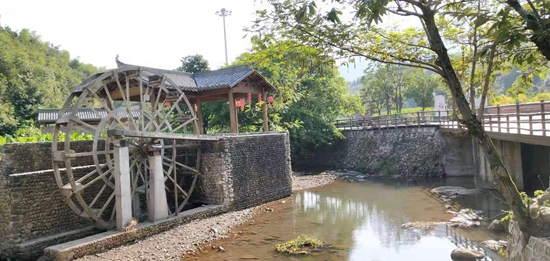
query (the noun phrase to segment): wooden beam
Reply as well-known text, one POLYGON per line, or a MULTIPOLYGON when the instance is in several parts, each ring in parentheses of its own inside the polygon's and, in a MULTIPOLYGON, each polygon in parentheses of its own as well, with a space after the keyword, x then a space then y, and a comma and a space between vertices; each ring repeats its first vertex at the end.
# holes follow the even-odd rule
POLYGON ((252 85, 238 84, 238 85, 233 88, 232 88, 234 93, 243 93, 248 94, 246 93, 257 94, 262 94, 263 92, 263 88, 262 88, 257 85, 252 85))
POLYGON ((198 129, 199 127, 198 133, 200 134, 204 134, 203 122, 202 107, 202 103, 200 97, 200 95, 199 94, 196 98, 196 104, 197 108, 196 112, 198 120, 198 129))
POLYGON ((267 104, 267 100, 265 88, 263 88, 263 90, 262 97, 264 101, 262 105, 263 117, 264 128, 264 132, 268 132, 269 131, 268 124, 267 104))
POLYGON ((230 113, 230 117, 231 133, 235 133, 237 132, 236 121, 236 111, 235 100, 233 96, 233 93, 231 89, 229 89, 228 96, 229 105, 230 113))
POLYGON ((219 95, 223 94, 226 95, 230 92, 228 91, 232 88, 218 88, 220 89, 215 89, 201 92, 200 95, 204 98, 210 96, 219 95))

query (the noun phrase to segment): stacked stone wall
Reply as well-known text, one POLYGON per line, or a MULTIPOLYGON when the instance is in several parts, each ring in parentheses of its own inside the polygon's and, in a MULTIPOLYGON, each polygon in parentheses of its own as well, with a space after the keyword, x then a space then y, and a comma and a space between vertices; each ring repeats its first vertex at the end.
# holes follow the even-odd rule
POLYGON ((236 209, 247 208, 272 201, 292 195, 292 183, 290 174, 290 152, 288 138, 287 134, 282 133, 275 135, 249 136, 232 138, 228 143, 228 157, 231 163, 230 169, 228 169, 233 181, 233 190, 231 191, 234 197, 233 204, 236 209), (255 152, 253 153, 240 153, 245 151, 255 152))
POLYGON ((329 169, 342 169, 355 170, 367 174, 391 176, 416 177, 428 177, 443 176, 445 172, 442 162, 444 154, 444 142, 440 135, 437 127, 422 127, 418 128, 406 128, 375 130, 349 131, 342 131, 345 139, 331 146, 318 149, 310 161, 296 163, 301 167, 313 167, 329 169))
MULTIPOLYGON (((91 223, 76 215, 67 204, 56 183, 52 168, 51 143, 4 144, 3 156, 0 162, 0 259, 14 257, 25 260, 34 258, 39 255, 45 247, 90 235, 99 232, 91 227, 91 223)), ((250 135, 223 135, 218 141, 202 141, 201 166, 201 174, 192 197, 195 201, 225 206, 214 213, 254 206, 291 195, 290 158, 290 151, 287 133, 266 133, 250 135)), ((78 178, 92 171, 95 167, 90 157, 83 157, 72 161, 74 177, 78 178)), ((71 150, 78 152, 92 151, 92 141, 71 142, 71 150)), ((96 194, 100 187, 93 185, 86 189, 84 197, 87 201, 96 194)), ((96 204, 102 205, 109 193, 105 193, 105 197, 100 197, 96 204)), ((157 233, 163 230, 155 230, 147 233, 157 233)), ((62 143, 57 150, 62 150, 62 143)), ((178 156, 178 161, 185 160, 178 156)))
POLYGON ((265 203, 292 195, 290 156, 290 145, 287 133, 270 133, 269 134, 239 135, 224 136, 220 141, 207 141, 203 142, 202 150, 201 177, 198 182, 199 197, 204 201, 217 204, 229 204, 235 209, 241 209, 265 203))

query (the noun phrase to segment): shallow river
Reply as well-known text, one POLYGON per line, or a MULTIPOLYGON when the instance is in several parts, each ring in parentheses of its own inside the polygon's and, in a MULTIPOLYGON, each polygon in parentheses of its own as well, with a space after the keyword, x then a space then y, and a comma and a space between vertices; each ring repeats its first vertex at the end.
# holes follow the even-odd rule
MULTIPOLYGON (((504 235, 496 235, 485 229, 487 224, 477 228, 463 229, 455 229, 442 225, 429 230, 405 229, 401 227, 402 223, 417 221, 447 221, 453 216, 447 213, 442 204, 427 193, 431 187, 443 185, 460 185, 471 188, 473 182, 468 179, 440 179, 413 183, 403 181, 355 182, 351 183, 339 181, 324 187, 297 192, 291 197, 271 203, 265 213, 256 216, 253 221, 233 230, 227 239, 211 243, 217 247, 221 245, 226 250, 222 252, 210 250, 192 259, 205 260, 323 260, 392 260, 430 260, 439 261, 450 260, 450 252, 457 247, 475 248, 485 252, 487 256, 486 260, 501 260, 496 254, 480 247, 480 241, 491 239, 503 239, 504 235), (287 256, 274 252, 274 244, 285 242, 303 234, 311 235, 335 247, 305 256, 287 256)), ((477 195, 458 199, 462 206, 483 210, 486 216, 498 215, 503 205, 493 193, 482 193, 477 195)))

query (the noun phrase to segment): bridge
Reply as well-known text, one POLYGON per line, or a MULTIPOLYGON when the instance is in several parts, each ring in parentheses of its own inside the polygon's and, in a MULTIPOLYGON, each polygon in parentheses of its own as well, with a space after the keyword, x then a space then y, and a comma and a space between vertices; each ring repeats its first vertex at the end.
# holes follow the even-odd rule
MULTIPOLYGON (((501 140, 538 145, 550 146, 550 102, 541 101, 540 103, 529 103, 490 107, 486 108, 483 116, 482 123, 484 128, 491 138, 501 140)), ((337 120, 335 125, 341 130, 377 130, 401 128, 422 127, 427 127, 438 126, 442 131, 459 135, 465 135, 467 132, 466 127, 457 121, 458 117, 451 110, 445 111, 421 111, 414 113, 407 113, 388 115, 357 119, 337 120)))
MULTIPOLYGON (((457 115, 449 111, 429 111, 376 116, 357 119, 337 120, 336 125, 346 137, 345 148, 354 148, 355 151, 350 150, 343 162, 352 162, 357 170, 361 165, 368 171, 381 172, 378 166, 371 166, 373 154, 390 149, 383 157, 374 157, 383 163, 388 162, 393 163, 384 165, 386 169, 395 169, 394 172, 400 172, 402 162, 413 161, 426 156, 407 158, 411 155, 422 153, 428 155, 426 150, 433 150, 440 155, 440 162, 425 163, 443 166, 446 176, 474 176, 476 187, 492 189, 494 185, 490 170, 490 164, 486 161, 484 153, 468 135, 466 127, 458 121, 457 115), (357 150, 363 145, 351 145, 355 143, 363 144, 366 139, 370 141, 374 139, 376 146, 365 150, 357 150), (428 132, 439 134, 421 134, 427 139, 413 144, 415 135, 409 133, 421 133, 428 132), (412 137, 409 141, 397 140, 400 136, 396 136, 392 133, 412 137), (393 161, 395 157, 405 158, 398 162, 393 161), (354 156, 358 152, 366 156, 354 156)), ((529 103, 489 107, 485 109, 481 123, 491 139, 520 190, 531 191, 548 188, 550 183, 550 118, 550 102, 529 103)), ((412 171, 420 169, 426 164, 417 164, 412 171)), ((348 164, 342 166, 338 165, 332 166, 338 168, 349 168, 348 164)))

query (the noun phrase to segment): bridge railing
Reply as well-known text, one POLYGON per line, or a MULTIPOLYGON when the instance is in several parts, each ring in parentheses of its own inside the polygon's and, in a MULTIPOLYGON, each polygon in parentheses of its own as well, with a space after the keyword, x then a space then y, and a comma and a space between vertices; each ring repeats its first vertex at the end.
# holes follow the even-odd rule
POLYGON ((383 115, 374 117, 367 117, 359 119, 336 120, 336 125, 338 128, 345 129, 386 129, 402 127, 409 127, 430 126, 434 125, 441 126, 446 126, 456 128, 460 127, 450 111, 418 111, 420 112, 387 115, 383 115))
MULTIPOLYGON (((500 106, 491 107, 489 111, 494 111, 497 113, 485 113, 482 120, 482 123, 486 131, 504 133, 543 136, 550 136, 550 108, 545 108, 550 106, 549 102, 526 104, 530 107, 527 113, 522 113, 520 105, 515 105, 517 110, 510 113, 510 106, 506 106, 506 110, 501 110, 500 106), (538 105, 539 111, 534 109, 534 105, 538 105), (509 113, 501 113, 505 111, 509 113)), ((458 129, 466 129, 463 125, 457 121, 457 117, 449 110, 445 111, 430 111, 376 116, 357 119, 337 120, 335 125, 339 128, 344 130, 389 129, 403 127, 440 126, 441 128, 458 129)))

